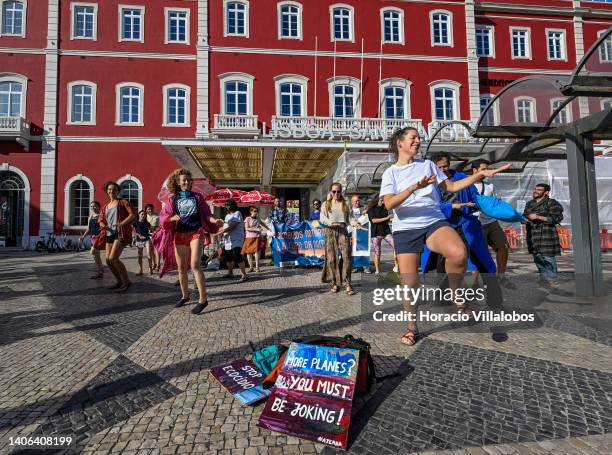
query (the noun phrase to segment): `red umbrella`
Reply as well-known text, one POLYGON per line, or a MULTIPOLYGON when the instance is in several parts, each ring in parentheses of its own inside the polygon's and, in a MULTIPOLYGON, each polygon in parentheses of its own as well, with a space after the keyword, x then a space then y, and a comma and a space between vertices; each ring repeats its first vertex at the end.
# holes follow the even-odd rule
POLYGON ((241 204, 255 204, 267 206, 273 206, 276 197, 268 193, 256 191, 251 191, 244 194, 240 199, 241 204))
POLYGON ((241 190, 237 190, 231 189, 225 188, 227 189, 221 189, 216 191, 206 198, 207 201, 214 206, 222 206, 227 200, 232 199, 239 203, 242 195, 246 194, 246 192, 241 190))

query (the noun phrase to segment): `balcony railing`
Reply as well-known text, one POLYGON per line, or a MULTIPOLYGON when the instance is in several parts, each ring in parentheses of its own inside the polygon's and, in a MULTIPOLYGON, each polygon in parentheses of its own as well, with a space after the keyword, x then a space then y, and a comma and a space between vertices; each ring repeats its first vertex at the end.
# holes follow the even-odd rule
POLYGON ((27 151, 29 149, 30 133, 30 124, 26 119, 19 117, 12 116, 10 117, 0 117, 0 140, 14 140, 21 144, 27 151))
POLYGON ((347 137, 357 140, 386 140, 396 129, 410 126, 416 128, 422 135, 426 134, 420 119, 392 119, 370 118, 344 118, 322 117, 293 117, 273 116, 271 122, 270 135, 275 137, 301 139, 319 139, 339 137, 347 137))
POLYGON ((214 114, 214 126, 212 130, 213 134, 242 135, 259 135, 258 119, 258 115, 234 115, 214 114))

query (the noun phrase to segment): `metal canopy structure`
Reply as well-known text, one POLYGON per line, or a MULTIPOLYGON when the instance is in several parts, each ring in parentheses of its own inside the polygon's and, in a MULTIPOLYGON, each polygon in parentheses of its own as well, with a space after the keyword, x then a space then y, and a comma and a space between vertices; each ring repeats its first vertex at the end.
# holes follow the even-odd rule
POLYGON ((483 156, 494 162, 505 161, 529 161, 539 156, 547 156, 546 150, 558 144, 565 143, 565 156, 567 160, 571 201, 570 208, 572 220, 580 220, 572 223, 576 279, 576 294, 582 296, 602 296, 604 292, 599 233, 593 141, 612 139, 612 99, 605 98, 612 95, 612 28, 609 28, 582 58, 571 77, 530 76, 512 83, 494 97, 479 118, 472 136, 489 139, 483 146, 483 156), (487 142, 501 138, 513 140, 504 150, 485 153, 487 142))

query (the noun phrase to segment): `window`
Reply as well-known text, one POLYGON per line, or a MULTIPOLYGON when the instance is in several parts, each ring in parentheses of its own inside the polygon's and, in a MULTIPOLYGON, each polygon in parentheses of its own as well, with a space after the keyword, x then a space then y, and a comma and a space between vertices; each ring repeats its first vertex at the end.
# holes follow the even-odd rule
POLYGON ((476 42, 477 56, 481 57, 490 57, 494 56, 494 48, 493 27, 487 26, 476 26, 476 42))
POLYGON ((510 31, 511 35, 512 49, 512 58, 531 58, 530 41, 530 29, 515 29, 511 28, 510 31))
POLYGON ((130 175, 119 180, 118 183, 120 187, 120 197, 129 201, 134 208, 138 211, 141 209, 140 198, 140 186, 130 175))
POLYGON ((356 78, 345 76, 340 76, 328 79, 328 83, 330 107, 329 108, 330 116, 340 118, 351 118, 360 116, 360 81, 356 78))
POLYGON ((140 6, 126 6, 124 7, 120 7, 120 17, 119 21, 120 25, 120 34, 119 41, 133 41, 144 42, 144 7, 140 6))
POLYGON ((517 98, 515 101, 515 106, 516 118, 518 123, 532 123, 536 122, 535 109, 535 100, 531 98, 517 98))
POLYGON ((460 85, 453 81, 437 81, 430 84, 430 90, 432 102, 432 119, 435 121, 441 121, 456 120, 460 118, 459 111, 459 102, 458 95, 460 85))
POLYGON ((381 10, 382 26, 383 43, 404 43, 403 22, 403 10, 392 8, 386 8, 381 10))
POLYGON ((452 16, 450 12, 444 11, 433 11, 430 13, 431 31, 431 38, 432 46, 438 45, 453 46, 452 25, 452 16))
POLYGON ((253 83, 254 77, 245 73, 225 73, 219 76, 221 89, 221 104, 222 114, 227 115, 252 115, 253 109, 253 83))
POLYGON ((97 4, 72 3, 72 22, 71 39, 89 39, 96 40, 97 34, 97 4))
POLYGON ((89 206, 93 198, 93 184, 91 180, 80 174, 68 180, 65 186, 64 222, 67 227, 84 227, 88 225, 89 210, 89 206))
POLYGON ((233 1, 229 2, 227 0, 224 4, 225 10, 225 36, 239 36, 248 37, 248 9, 249 3, 242 1, 233 1))
POLYGON ((163 126, 189 126, 190 120, 190 89, 188 86, 177 84, 173 84, 164 86, 164 115, 163 126))
POLYGON ((173 9, 165 8, 166 22, 166 44, 172 43, 185 44, 189 44, 189 31, 190 9, 179 9, 177 8, 173 9))
POLYGON ((547 30, 548 60, 566 60, 566 49, 565 30, 547 30))
MULTIPOLYGON (((571 102, 570 102, 561 109, 555 116, 552 120, 551 125, 561 125, 569 123, 571 120, 571 114, 570 110, 571 102)), ((551 115, 560 107, 562 103, 566 101, 566 100, 562 98, 560 99, 551 99, 551 115)))
POLYGON ((68 124, 95 124, 95 112, 96 90, 96 85, 86 81, 77 81, 68 84, 68 92, 69 96, 68 109, 68 124))
POLYGON ((602 100, 601 101, 601 107, 602 111, 606 109, 612 109, 612 99, 604 99, 602 100))
MULTIPOLYGON (((486 126, 495 126, 496 122, 495 115, 494 107, 488 110, 486 114, 482 120, 481 125, 486 126)), ((489 94, 485 94, 480 97, 480 109, 481 115, 485 110, 492 100, 492 96, 489 94)))
POLYGON ((353 19, 354 15, 352 6, 347 5, 333 5, 330 7, 331 15, 331 33, 332 41, 354 41, 353 32, 353 19))
MULTIPOLYGON (((612 62, 612 34, 610 34, 604 41, 600 46, 599 51, 600 56, 600 60, 602 63, 607 62, 612 62)), ((602 35, 608 31, 604 30, 598 33, 598 38, 601 38, 602 35)))
POLYGON ((131 83, 122 83, 117 86, 117 124, 122 125, 143 126, 143 117, 144 89, 141 84, 131 83))
POLYGON ((1 25, 0 34, 25 37, 26 3, 23 1, 3 1, 1 10, 0 11, 2 20, 1 21, 1 25))
POLYGON ((5 80, 0 79, 0 117, 23 117, 24 115, 23 101, 24 97, 23 90, 23 84, 17 81, 5 80))
POLYGON ((275 82, 276 100, 276 112, 278 116, 295 117, 302 117, 307 116, 307 106, 306 108, 308 78, 300 75, 292 75, 281 75, 274 78, 275 82))
POLYGON ((409 95, 411 82, 407 80, 398 78, 389 78, 381 81, 380 86, 380 96, 381 104, 379 114, 380 118, 395 119, 410 119, 410 110, 409 95))
POLYGON ((285 38, 290 39, 302 39, 302 26, 301 22, 302 20, 302 5, 298 3, 283 2, 278 4, 279 25, 279 39, 285 38))

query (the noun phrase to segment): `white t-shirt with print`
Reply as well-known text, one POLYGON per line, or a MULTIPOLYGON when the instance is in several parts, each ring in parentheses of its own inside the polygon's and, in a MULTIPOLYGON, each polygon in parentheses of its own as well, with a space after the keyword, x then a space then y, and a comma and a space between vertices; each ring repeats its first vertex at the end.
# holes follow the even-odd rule
POLYGON ((411 163, 403 166, 393 165, 383 172, 380 193, 380 197, 389 194, 398 194, 426 176, 435 176, 437 183, 417 190, 400 205, 393 209, 394 216, 391 229, 395 232, 425 228, 440 220, 446 220, 439 207, 440 201, 436 186, 448 178, 431 160, 416 159, 411 163))

